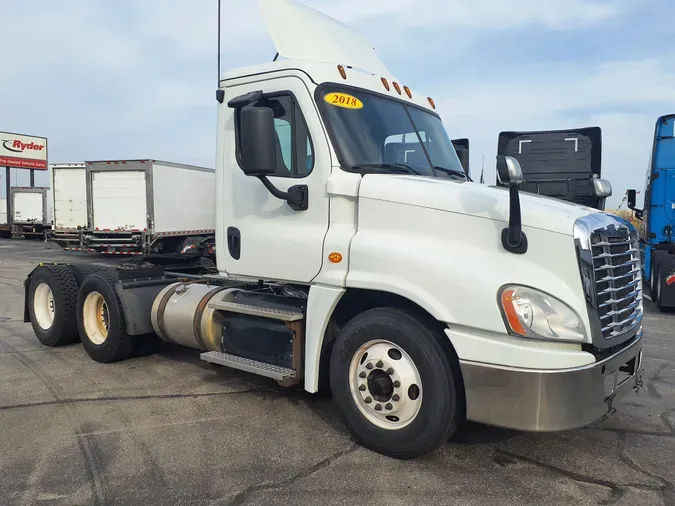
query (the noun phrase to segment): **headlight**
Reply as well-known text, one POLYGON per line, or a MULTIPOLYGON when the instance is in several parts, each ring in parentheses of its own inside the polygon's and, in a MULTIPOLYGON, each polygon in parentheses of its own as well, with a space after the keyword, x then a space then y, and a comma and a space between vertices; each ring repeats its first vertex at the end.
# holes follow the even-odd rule
POLYGON ((578 314, 566 304, 552 296, 532 288, 514 285, 509 285, 501 288, 499 295, 499 300, 502 313, 507 328, 511 334, 525 337, 566 341, 585 341, 587 337, 584 326, 578 314))

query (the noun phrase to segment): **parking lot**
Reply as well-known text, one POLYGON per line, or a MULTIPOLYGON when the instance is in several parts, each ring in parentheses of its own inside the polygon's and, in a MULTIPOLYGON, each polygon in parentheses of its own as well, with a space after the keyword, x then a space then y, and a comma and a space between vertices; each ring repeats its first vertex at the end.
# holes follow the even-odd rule
POLYGON ((198 352, 166 345, 157 353, 106 366, 91 361, 79 344, 60 348, 46 348, 37 341, 29 324, 23 324, 23 278, 39 262, 70 261, 102 262, 100 257, 73 257, 34 241, 6 240, 0 242, 0 504, 176 504, 340 504, 361 506, 375 504, 627 504, 644 505, 675 504, 675 315, 661 315, 648 306, 645 321, 645 387, 621 401, 614 417, 582 430, 551 434, 527 434, 470 424, 441 450, 413 461, 395 461, 359 447, 347 432, 328 399, 277 387, 275 382, 200 362, 198 352))

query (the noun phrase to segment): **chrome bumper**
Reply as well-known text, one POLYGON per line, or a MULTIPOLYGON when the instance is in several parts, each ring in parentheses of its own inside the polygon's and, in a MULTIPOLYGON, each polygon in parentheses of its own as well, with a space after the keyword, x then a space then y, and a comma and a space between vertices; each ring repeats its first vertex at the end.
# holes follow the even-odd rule
POLYGON ((596 421, 612 411, 613 402, 641 384, 642 338, 641 331, 638 340, 616 354, 596 363, 574 369, 550 370, 520 369, 472 362, 460 361, 466 393, 467 418, 473 421, 506 428, 528 431, 558 431, 581 427, 596 421))

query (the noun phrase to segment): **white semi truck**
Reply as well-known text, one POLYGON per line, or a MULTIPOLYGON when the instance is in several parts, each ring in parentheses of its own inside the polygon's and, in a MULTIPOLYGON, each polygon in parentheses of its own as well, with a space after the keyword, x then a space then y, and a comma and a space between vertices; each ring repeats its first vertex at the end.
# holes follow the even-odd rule
POLYGON ((13 235, 22 235, 27 239, 43 239, 45 231, 51 228, 53 210, 51 200, 51 189, 48 187, 11 187, 10 192, 11 230, 13 235))
POLYGON ((281 60, 228 72, 219 84, 215 198, 217 274, 189 275, 153 267, 128 270, 71 265, 41 265, 26 280, 25 318, 44 345, 55 346, 79 340, 93 360, 106 363, 131 357, 139 341, 153 332, 168 342, 201 350, 206 361, 264 376, 311 393, 329 389, 354 434, 366 447, 400 459, 422 455, 447 441, 465 419, 525 431, 554 431, 582 427, 608 414, 618 399, 640 385, 642 348, 642 290, 636 231, 626 220, 590 208, 517 192, 522 177, 517 160, 499 157, 498 170, 508 189, 469 183, 432 100, 402 85, 386 68, 367 41, 338 22, 291 0, 259 1, 281 60))

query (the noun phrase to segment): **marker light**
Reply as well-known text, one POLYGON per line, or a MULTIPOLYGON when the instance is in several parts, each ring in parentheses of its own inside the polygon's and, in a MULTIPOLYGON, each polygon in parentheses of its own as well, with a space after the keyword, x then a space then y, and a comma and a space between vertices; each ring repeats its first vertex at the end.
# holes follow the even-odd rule
POLYGON ((382 83, 386 90, 389 91, 390 91, 390 86, 386 78, 381 78, 382 83))
POLYGON ((409 98, 412 99, 412 94, 410 88, 406 86, 403 87, 403 88, 409 98))
POLYGON ((393 86, 399 95, 401 95, 401 89, 398 83, 396 82, 392 82, 393 86))
POLYGON ((338 70, 343 79, 347 79, 346 71, 344 67, 342 65, 338 65, 338 70))
POLYGON ((436 109, 436 106, 434 100, 430 97, 427 98, 427 99, 433 109, 436 109))
POLYGON ((511 285, 502 288, 499 295, 500 306, 508 332, 516 336, 538 339, 547 339, 565 341, 584 341, 588 338, 583 324, 577 313, 565 303, 547 294, 532 288, 515 285, 511 285))

